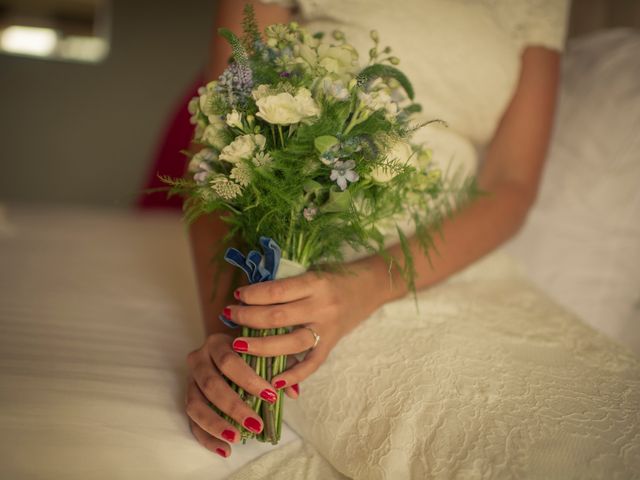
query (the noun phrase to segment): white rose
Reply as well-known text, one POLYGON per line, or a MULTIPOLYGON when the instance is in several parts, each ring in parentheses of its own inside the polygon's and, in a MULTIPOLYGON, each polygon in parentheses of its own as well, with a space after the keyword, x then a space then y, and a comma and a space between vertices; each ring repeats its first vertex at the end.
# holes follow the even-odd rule
POLYGON ((256 102, 259 111, 256 115, 269 123, 273 124, 288 125, 298 123, 302 120, 302 116, 299 111, 294 97, 289 93, 284 92, 278 94, 260 98, 256 102))
MULTIPOLYGON (((387 154, 387 159, 385 163, 390 164, 405 165, 411 158, 414 153, 410 144, 403 141, 397 141, 387 154)), ((371 172, 371 177, 375 180, 381 183, 385 183, 394 178, 397 172, 389 168, 382 167, 378 167, 371 172)))
POLYGON ((295 97, 289 93, 285 92, 260 98, 256 103, 259 111, 256 115, 271 124, 285 125, 289 125, 301 122, 301 121, 319 114, 320 110, 318 106, 311 96, 311 92, 305 88, 301 88, 298 92, 295 97))
POLYGON ((303 87, 299 89, 295 97, 294 98, 298 107, 298 109, 301 114, 303 118, 307 118, 316 116, 320 114, 320 108, 312 97, 311 92, 307 89, 303 87))
POLYGON ((257 147, 261 150, 263 149, 267 139, 262 135, 258 134, 254 134, 238 136, 234 141, 222 149, 219 158, 230 163, 236 163, 242 159, 250 159, 253 155, 257 147))
POLYGON ((226 124, 232 127, 235 127, 241 130, 243 129, 242 118, 242 114, 238 112, 235 108, 232 112, 226 115, 226 124))

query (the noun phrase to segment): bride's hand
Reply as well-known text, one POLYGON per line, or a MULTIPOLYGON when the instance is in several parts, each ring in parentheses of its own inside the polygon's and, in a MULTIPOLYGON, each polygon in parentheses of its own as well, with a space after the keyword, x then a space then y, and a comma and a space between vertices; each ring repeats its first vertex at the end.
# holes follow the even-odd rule
MULTIPOLYGON (((380 286, 372 271, 358 264, 351 264, 349 273, 329 273, 309 272, 295 277, 244 286, 235 291, 235 297, 245 305, 228 305, 222 314, 238 324, 254 328, 271 328, 295 326, 307 326, 321 336, 317 346, 308 353, 304 360, 271 380, 275 389, 296 385, 314 372, 325 360, 332 349, 340 339, 380 306, 384 302, 376 292, 380 286)), ((260 356, 272 356, 301 353, 313 347, 315 340, 313 333, 308 328, 295 328, 289 334, 260 337, 237 337, 232 344, 234 351, 260 356)))
MULTIPOLYGON (((226 382, 225 376, 249 393, 272 403, 276 402, 277 394, 269 383, 258 375, 230 346, 234 338, 229 335, 218 333, 209 336, 201 347, 191 352, 187 358, 190 375, 185 401, 192 433, 204 447, 224 457, 230 456, 230 444, 238 442, 241 438, 240 432, 209 407, 210 402, 247 429, 255 433, 261 432, 263 428, 262 420, 239 396, 226 382)), ((290 388, 285 391, 289 396, 296 397, 297 393, 290 388)))

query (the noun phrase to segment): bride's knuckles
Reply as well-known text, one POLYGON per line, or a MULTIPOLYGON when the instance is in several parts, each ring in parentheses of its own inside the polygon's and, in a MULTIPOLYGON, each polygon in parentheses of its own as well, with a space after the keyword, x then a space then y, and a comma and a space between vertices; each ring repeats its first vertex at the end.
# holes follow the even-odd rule
POLYGON ((265 337, 237 338, 232 345, 235 351, 240 352, 244 352, 258 356, 267 356, 290 355, 300 353, 305 351, 312 347, 313 343, 313 338, 306 329, 295 329, 291 333, 279 335, 274 335, 265 337))

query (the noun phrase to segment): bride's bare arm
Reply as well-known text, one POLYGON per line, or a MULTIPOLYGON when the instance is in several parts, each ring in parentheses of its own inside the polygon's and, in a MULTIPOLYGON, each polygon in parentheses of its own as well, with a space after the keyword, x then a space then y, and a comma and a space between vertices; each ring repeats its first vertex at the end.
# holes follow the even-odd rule
MULTIPOLYGON (((231 268, 224 267, 217 280, 218 284, 216 297, 212 297, 216 272, 210 262, 213 256, 215 247, 218 242, 228 231, 226 224, 221 221, 218 214, 200 217, 191 227, 190 234, 193 260, 197 278, 201 307, 206 334, 228 332, 227 328, 217 319, 225 304, 231 301, 230 292, 232 272, 231 268)), ((210 46, 209 62, 206 68, 206 80, 212 80, 218 77, 226 67, 231 53, 229 45, 217 33, 217 28, 223 26, 239 34, 242 22, 244 2, 236 0, 219 0, 217 6, 213 34, 210 46)), ((284 7, 263 4, 259 2, 248 2, 253 4, 257 20, 262 27, 275 23, 285 23, 291 20, 291 11, 284 7)))
MULTIPOLYGON (((515 93, 499 124, 489 147, 478 177, 479 187, 490 194, 478 199, 445 224, 443 229, 444 239, 435 239, 439 255, 432 255, 433 267, 422 253, 416 239, 410 239, 417 272, 416 286, 420 289, 433 285, 465 267, 502 244, 519 230, 536 198, 551 134, 559 79, 560 54, 541 47, 529 47, 523 52, 521 73, 515 93)), ((407 294, 398 272, 391 273, 396 277, 392 283, 383 279, 389 275, 385 264, 380 257, 363 260, 361 267, 374 269, 382 291, 382 304, 407 294)), ((399 247, 393 247, 390 252, 398 258, 402 257, 399 247)))

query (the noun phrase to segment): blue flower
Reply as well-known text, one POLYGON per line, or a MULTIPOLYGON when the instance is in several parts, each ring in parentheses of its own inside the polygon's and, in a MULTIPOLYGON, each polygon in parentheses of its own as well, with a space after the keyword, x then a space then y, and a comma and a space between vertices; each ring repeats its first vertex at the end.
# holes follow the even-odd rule
POLYGON ((353 169, 355 166, 355 160, 347 160, 345 161, 337 161, 332 165, 332 169, 330 177, 331 180, 336 181, 337 185, 343 190, 347 189, 348 181, 352 183, 358 180, 359 176, 353 169))

